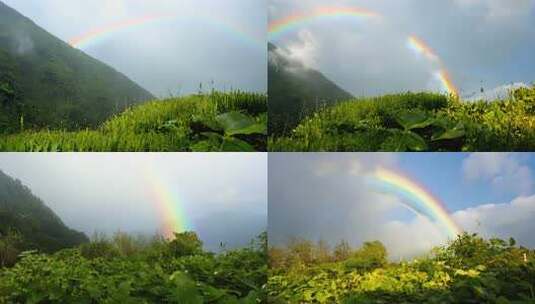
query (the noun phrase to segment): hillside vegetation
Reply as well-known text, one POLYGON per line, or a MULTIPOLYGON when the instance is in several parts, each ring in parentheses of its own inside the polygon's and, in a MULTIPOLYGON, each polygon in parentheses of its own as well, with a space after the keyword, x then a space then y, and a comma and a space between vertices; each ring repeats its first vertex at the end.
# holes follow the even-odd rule
POLYGON ((301 120, 325 105, 333 105, 340 101, 351 99, 352 95, 345 91, 319 71, 313 69, 305 66, 301 63, 286 57, 274 44, 269 43, 268 80, 269 104, 269 133, 278 135, 283 133, 296 127, 301 120))
POLYGON ((282 136, 272 135, 268 141, 269 151, 390 151, 394 152, 417 151, 535 151, 535 87, 517 89, 508 99, 489 102, 464 102, 455 97, 429 93, 410 93, 354 100, 323 109, 307 117, 293 130, 282 136))
POLYGON ((394 303, 535 303, 535 251, 516 245, 514 238, 507 241, 496 239, 486 240, 476 235, 463 234, 446 246, 434 249, 430 255, 408 262, 393 263, 387 261, 387 251, 380 242, 368 242, 356 251, 352 249, 344 241, 331 250, 323 243, 316 245, 306 241, 295 241, 285 248, 269 248, 270 271, 268 286, 270 303, 394 303))
POLYGON ((9 265, 15 262, 17 256, 21 251, 39 248, 41 250, 45 252, 52 252, 64 248, 75 246, 88 241, 88 238, 82 233, 72 230, 66 226, 56 214, 49 208, 25 186, 18 180, 12 178, 5 174, 0 169, 0 266, 9 265))
POLYGON ((41 131, 25 130, 17 134, 0 136, 0 151, 47 151, 51 152, 62 151, 156 151, 160 152, 173 151, 266 151, 267 131, 267 97, 262 94, 236 92, 228 93, 211 93, 151 102, 141 105, 132 107, 110 119, 95 130, 88 129, 77 132, 45 130, 41 131))
POLYGON ((173 240, 167 240, 157 237, 150 239, 135 238, 122 233, 116 234, 112 239, 97 237, 91 242, 76 248, 63 250, 52 254, 42 254, 34 251, 23 253, 16 265, 10 268, 0 268, 0 303, 171 303, 194 304, 212 303, 225 304, 251 304, 266 303, 265 286, 267 279, 266 235, 261 235, 258 240, 245 248, 224 251, 218 254, 206 252, 202 249, 202 243, 194 232, 176 233, 173 240))
POLYGON ((105 64, 72 47, 43 29, 30 20, 0 1, 0 133, 18 132, 21 119, 29 128, 51 128, 76 129, 97 126, 115 113, 122 111, 127 107, 154 98, 151 94, 122 74, 105 64))

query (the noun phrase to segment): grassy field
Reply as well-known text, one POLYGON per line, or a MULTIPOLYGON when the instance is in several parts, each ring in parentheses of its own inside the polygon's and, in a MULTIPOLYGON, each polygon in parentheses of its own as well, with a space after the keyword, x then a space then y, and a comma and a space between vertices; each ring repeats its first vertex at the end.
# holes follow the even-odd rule
POLYGON ((268 140, 268 151, 390 151, 394 152, 419 151, 535 151, 535 88, 522 88, 512 93, 509 99, 490 102, 470 102, 460 101, 457 97, 428 93, 409 93, 348 101, 319 111, 305 119, 293 130, 288 134, 280 136, 272 135, 268 140))
POLYGON ((287 248, 270 249, 270 273, 268 283, 269 303, 342 303, 346 304, 369 303, 501 303, 535 303, 535 251, 517 246, 514 240, 505 241, 497 239, 485 240, 475 235, 463 234, 448 245, 434 250, 429 256, 406 262, 387 262, 385 248, 378 242, 365 243, 363 247, 357 250, 343 252, 339 246, 334 253, 328 254, 307 242, 295 243, 287 248))
POLYGON ((230 93, 213 93, 204 95, 198 95, 151 102, 139 106, 135 106, 112 118, 95 130, 84 130, 73 132, 50 130, 24 130, 24 124, 21 119, 21 132, 16 134, 0 135, 0 151, 26 151, 30 152, 101 151, 202 151, 206 152, 217 151, 265 151, 267 138, 267 97, 262 94, 236 92, 230 93))
POLYGON ((156 237, 152 239, 142 239, 119 233, 112 238, 97 237, 91 242, 72 249, 67 249, 51 254, 41 254, 34 251, 21 253, 18 263, 11 267, 0 268, 0 303, 171 303, 194 304, 210 303, 217 304, 249 304, 266 303, 267 260, 265 248, 267 240, 264 234, 248 247, 223 251, 217 254, 206 252, 202 249, 202 243, 194 232, 177 233, 172 241, 156 237))

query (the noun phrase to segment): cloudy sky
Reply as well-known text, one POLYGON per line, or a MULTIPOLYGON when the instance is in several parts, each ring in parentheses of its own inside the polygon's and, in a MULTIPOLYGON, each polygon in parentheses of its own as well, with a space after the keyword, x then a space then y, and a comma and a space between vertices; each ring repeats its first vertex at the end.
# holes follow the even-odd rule
POLYGON ((320 18, 300 24, 282 35, 270 35, 269 40, 279 45, 288 55, 300 60, 309 66, 320 70, 344 88, 357 96, 372 95, 411 90, 443 90, 433 73, 442 66, 448 70, 453 81, 464 96, 472 95, 482 87, 488 90, 511 83, 530 83, 535 81, 535 38, 535 0, 434 0, 430 1, 412 0, 306 0, 302 1, 268 0, 270 23, 295 13, 305 14, 323 6, 363 8, 372 11, 384 17, 368 19, 350 17, 320 18), (440 63, 429 60, 406 47, 408 35, 415 35, 428 44, 440 58, 440 63))
POLYGON ((321 154, 296 154, 280 153, 269 155, 269 185, 268 230, 272 244, 283 244, 291 237, 301 237, 312 240, 324 239, 334 244, 344 238, 356 247, 365 241, 380 240, 387 246, 391 258, 408 257, 425 253, 434 246, 443 244, 448 238, 443 229, 434 222, 404 208, 399 197, 372 189, 365 179, 379 167, 401 172, 424 187, 443 202, 455 221, 463 230, 479 233, 487 237, 516 238, 519 244, 535 247, 535 155, 495 153, 485 154, 442 153, 430 154, 349 153, 321 154))
POLYGON ((177 154, 126 153, 116 154, 99 153, 95 154, 76 153, 72 154, 35 154, 1 153, 0 158, 0 170, 13 177, 19 179, 61 217, 68 226, 91 235, 95 232, 113 233, 119 230, 133 233, 152 234, 161 229, 162 222, 156 210, 153 192, 158 186, 176 198, 175 205, 183 210, 184 216, 189 223, 189 229, 197 231, 208 249, 216 250, 222 241, 229 246, 245 245, 254 237, 267 228, 267 155, 260 153, 249 154, 229 153, 205 154, 201 153, 177 154))
POLYGON ((218 89, 239 88, 245 90, 266 92, 267 85, 266 64, 267 51, 265 46, 266 36, 267 5, 266 0, 227 0, 223 1, 203 0, 69 0, 1 0, 62 40, 67 41, 93 31, 147 16, 164 15, 173 16, 112 32, 81 47, 83 51, 121 71, 144 87, 158 96, 164 96, 196 92, 201 82, 206 86, 213 80, 218 89))

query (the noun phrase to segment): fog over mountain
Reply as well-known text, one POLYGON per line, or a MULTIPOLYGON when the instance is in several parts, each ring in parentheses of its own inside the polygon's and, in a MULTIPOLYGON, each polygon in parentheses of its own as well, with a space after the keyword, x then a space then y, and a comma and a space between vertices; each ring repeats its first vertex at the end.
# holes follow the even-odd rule
POLYGON ((178 1, 172 0, 145 1, 141 0, 98 0, 92 1, 76 0, 72 1, 54 0, 1 0, 26 16, 51 33, 67 42, 77 38, 88 36, 88 41, 79 46, 83 51, 122 72, 157 96, 163 96, 192 93, 199 90, 199 84, 203 82, 204 90, 209 89, 213 86, 219 89, 238 89, 266 92, 266 65, 267 51, 265 46, 266 34, 266 1, 231 0, 227 1, 193 0, 178 1))

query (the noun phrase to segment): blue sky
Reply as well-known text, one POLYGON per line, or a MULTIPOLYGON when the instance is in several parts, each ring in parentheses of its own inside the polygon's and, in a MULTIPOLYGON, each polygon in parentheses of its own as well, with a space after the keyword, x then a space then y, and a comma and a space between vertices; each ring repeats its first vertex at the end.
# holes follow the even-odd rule
POLYGON ((429 219, 415 214, 403 207, 402 199, 394 194, 377 193, 362 178, 370 175, 379 167, 400 171, 424 187, 445 204, 454 222, 465 231, 478 233, 486 237, 515 238, 525 246, 535 247, 535 191, 535 153, 425 153, 421 154, 399 153, 278 153, 269 155, 268 186, 269 201, 268 210, 268 230, 272 243, 280 244, 295 236, 314 240, 325 239, 333 244, 344 238, 356 247, 365 241, 380 240, 387 246, 392 258, 406 257, 425 253, 434 246, 442 245, 450 238, 441 226, 429 219))
MULTIPOLYGON (((473 181, 469 181, 465 179, 463 169, 463 162, 466 161, 470 154, 464 153, 434 153, 412 154, 401 154, 399 157, 399 168, 408 173, 422 184, 423 184, 444 202, 449 207, 450 211, 454 211, 487 203, 496 202, 507 202, 511 200, 519 194, 515 189, 493 189, 493 186, 487 182, 479 180, 473 181)), ((532 170, 535 170, 535 155, 527 153, 525 154, 519 154, 515 157, 532 170)))
POLYGON ((299 25, 294 31, 273 40, 289 56, 321 71, 354 95, 375 95, 409 90, 413 91, 426 90, 438 91, 443 90, 438 82, 433 78, 433 72, 441 67, 423 58, 406 48, 406 36, 413 34, 428 44, 440 58, 463 96, 470 96, 483 88, 487 91, 513 83, 531 84, 535 79, 535 31, 535 0, 460 0, 438 1, 404 0, 316 0, 302 1, 268 0, 270 21, 277 20, 295 12, 306 12, 322 6, 364 8, 385 16, 381 21, 361 20, 354 18, 323 19, 299 25))

